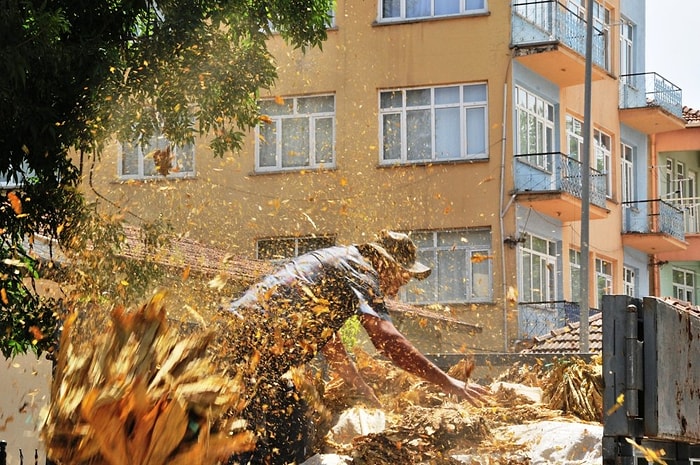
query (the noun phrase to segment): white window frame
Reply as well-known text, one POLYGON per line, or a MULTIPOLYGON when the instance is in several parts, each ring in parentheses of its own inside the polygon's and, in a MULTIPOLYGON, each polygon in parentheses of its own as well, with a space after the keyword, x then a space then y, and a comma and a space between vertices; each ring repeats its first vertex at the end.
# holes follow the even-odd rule
POLYGON ((306 236, 280 236, 276 237, 260 238, 256 240, 256 258, 261 260, 282 261, 298 256, 317 249, 330 247, 336 244, 336 237, 332 235, 310 235, 306 236), (289 253, 276 254, 270 257, 264 250, 266 246, 288 252, 289 253))
POLYGON ((430 18, 443 17, 464 16, 478 14, 484 14, 488 12, 488 0, 453 0, 450 2, 438 0, 423 0, 423 8, 421 11, 411 12, 409 6, 412 4, 417 4, 422 2, 406 0, 382 0, 378 2, 378 23, 385 23, 422 20, 430 18), (440 11, 438 7, 443 6, 451 5, 453 7, 448 11, 440 11), (389 7, 388 12, 385 6, 389 7))
POLYGON ((630 202, 634 201, 636 196, 635 193, 636 182, 635 171, 634 148, 628 144, 622 143, 621 146, 621 190, 622 202, 630 202))
POLYGON ((636 27, 628 18, 621 18, 619 27, 620 33, 620 75, 634 74, 634 38, 636 27))
POLYGON ((612 195, 612 136, 602 130, 594 129, 593 134, 595 157, 595 167, 600 173, 606 177, 606 194, 609 199, 612 195))
POLYGON ((464 83, 448 86, 387 89, 379 92, 379 123, 380 165, 419 164, 446 161, 473 160, 488 159, 488 85, 484 83, 464 83), (437 125, 447 128, 455 123, 459 132, 457 140, 453 131, 449 132, 449 145, 457 141, 459 153, 444 153, 439 150, 442 143, 439 139, 440 131, 436 130, 437 125), (426 131, 425 135, 418 133, 409 122, 415 116, 428 118, 427 125, 416 126, 426 131), (427 155, 413 157, 411 147, 422 145, 427 155), (457 95, 449 103, 441 103, 442 96, 457 90, 457 95), (458 119, 442 114, 456 111, 459 115, 458 119), (425 101, 417 103, 412 100, 425 96, 425 101), (471 131, 478 131, 471 134, 468 126, 472 124, 476 126, 471 131), (471 94, 480 95, 484 97, 472 99, 471 94), (469 145, 473 143, 478 144, 476 148, 469 145))
POLYGON ((554 104, 516 85, 515 92, 516 126, 518 134, 516 138, 516 153, 521 155, 532 154, 540 154, 533 157, 527 157, 527 162, 539 168, 552 172, 552 158, 550 154, 554 151, 555 117, 554 104))
POLYGON ((260 100, 261 112, 265 117, 265 121, 260 123, 255 130, 255 172, 268 172, 297 171, 311 169, 335 168, 336 164, 335 144, 336 134, 336 102, 334 94, 319 94, 315 95, 293 96, 282 98, 260 100), (307 102, 317 101, 324 105, 323 100, 332 100, 332 110, 307 111, 304 107, 307 102), (331 145, 325 154, 330 160, 321 158, 325 153, 319 146, 319 137, 323 136, 330 130, 329 139, 324 142, 331 145), (301 140, 305 146, 300 148, 298 156, 291 152, 284 153, 286 144, 292 144, 301 140), (301 138, 295 131, 299 129, 289 125, 295 122, 307 125, 301 138), (263 154, 272 156, 274 163, 262 160, 263 154), (265 150, 269 143, 273 144, 270 150, 265 150), (330 123, 330 128, 322 126, 330 123), (300 159, 303 163, 296 163, 300 159))
POLYGON ((194 143, 181 146, 177 146, 168 141, 163 134, 155 134, 144 146, 140 139, 128 144, 124 142, 119 143, 117 170, 119 179, 124 180, 139 180, 195 177, 196 148, 194 143), (154 152, 159 149, 163 150, 170 146, 172 160, 167 177, 158 172, 153 160, 154 152), (124 167, 127 156, 136 156, 136 172, 125 172, 124 167), (131 150, 125 148, 129 145, 131 150))
POLYGON ((682 301, 690 302, 691 304, 695 304, 695 286, 697 281, 695 272, 691 270, 677 267, 673 267, 672 274, 673 296, 682 301), (682 277, 682 282, 677 279, 679 276, 682 277))
POLYGON ((519 251, 519 277, 520 299, 521 303, 551 302, 557 299, 557 274, 558 270, 557 261, 557 246, 556 242, 545 238, 525 233, 524 240, 519 251))
POLYGON ((566 155, 570 158, 582 162, 581 158, 583 153, 583 122, 571 115, 566 115, 567 141, 568 154, 566 155))
POLYGON ((570 297, 573 302, 580 302, 581 300, 580 282, 581 270, 581 253, 579 250, 569 249, 570 284, 570 288, 571 292, 570 297))
POLYGON ((613 264, 611 261, 601 258, 596 258, 595 261, 596 296, 596 308, 601 309, 603 295, 610 295, 613 291, 613 264))
POLYGON ((634 268, 626 266, 623 266, 623 277, 624 295, 632 297, 637 297, 637 270, 634 268))
POLYGON ((402 301, 418 304, 427 304, 440 303, 444 304, 486 302, 493 302, 492 234, 490 228, 469 228, 465 229, 430 231, 413 231, 411 236, 418 249, 418 260, 432 268, 430 276, 422 281, 412 280, 406 285, 402 287, 399 295, 402 301))

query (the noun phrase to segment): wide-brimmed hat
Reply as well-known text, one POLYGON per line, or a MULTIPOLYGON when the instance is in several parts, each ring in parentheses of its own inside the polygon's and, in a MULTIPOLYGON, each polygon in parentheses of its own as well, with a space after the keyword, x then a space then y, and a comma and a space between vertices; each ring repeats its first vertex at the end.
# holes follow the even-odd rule
POLYGON ((377 252, 387 260, 396 264, 417 279, 425 279, 431 274, 431 268, 417 261, 417 249, 415 245, 408 235, 397 232, 384 230, 380 234, 379 238, 374 242, 369 242, 367 245, 377 252))

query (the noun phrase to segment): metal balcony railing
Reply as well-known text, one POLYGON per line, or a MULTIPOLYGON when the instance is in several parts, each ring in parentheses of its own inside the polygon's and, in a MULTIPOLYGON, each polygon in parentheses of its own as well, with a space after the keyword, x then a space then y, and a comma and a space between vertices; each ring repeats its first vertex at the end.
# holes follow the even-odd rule
POLYGON ((653 199, 649 200, 621 202, 624 208, 623 221, 623 233, 664 233, 683 241, 685 240, 683 212, 671 204, 659 199, 653 199))
POLYGON ((682 212, 683 218, 684 230, 686 234, 696 234, 700 233, 700 197, 681 197, 679 198, 667 199, 668 202, 682 212))
MULTIPOLYGON (((583 57, 586 55, 586 20, 556 0, 543 0, 542 1, 520 2, 512 4, 512 26, 511 37, 513 46, 530 46, 557 43, 563 44, 583 57)), ((602 68, 607 69, 606 31, 594 28, 592 40, 592 62, 602 68)))
POLYGON ((656 73, 651 72, 647 73, 626 74, 620 76, 620 109, 632 109, 654 107, 659 107, 680 118, 683 118, 682 109, 682 89, 675 85, 656 73))
MULTIPOLYGON (((552 152, 547 153, 515 155, 514 179, 516 192, 566 192, 582 200, 582 163, 561 153, 552 152)), ((606 208, 606 197, 607 175, 591 168, 588 174, 590 178, 590 203, 603 208, 606 208)))
POLYGON ((524 339, 528 339, 549 334, 552 330, 566 326, 567 324, 580 321, 580 305, 576 302, 562 301, 524 302, 518 303, 518 318, 520 338, 524 339))

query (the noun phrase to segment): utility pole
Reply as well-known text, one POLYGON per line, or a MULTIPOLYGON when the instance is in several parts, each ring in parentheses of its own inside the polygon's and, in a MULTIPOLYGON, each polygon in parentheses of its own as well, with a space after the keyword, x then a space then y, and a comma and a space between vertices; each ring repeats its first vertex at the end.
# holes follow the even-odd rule
POLYGON ((593 2, 589 0, 587 4, 586 17, 586 43, 585 66, 584 93, 583 156, 581 162, 582 176, 581 239, 580 237, 581 260, 580 286, 580 354, 589 354, 589 282, 589 264, 590 208, 590 181, 592 118, 591 103, 593 40, 593 2))

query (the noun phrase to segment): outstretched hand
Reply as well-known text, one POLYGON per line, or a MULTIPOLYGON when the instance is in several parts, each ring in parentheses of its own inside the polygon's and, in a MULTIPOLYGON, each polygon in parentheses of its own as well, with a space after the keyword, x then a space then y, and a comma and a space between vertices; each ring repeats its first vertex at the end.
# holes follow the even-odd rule
POLYGON ((488 389, 478 384, 466 382, 450 377, 450 383, 448 387, 445 391, 449 394, 455 395, 457 397, 461 400, 465 400, 474 406, 479 407, 490 403, 491 399, 491 391, 488 389))

